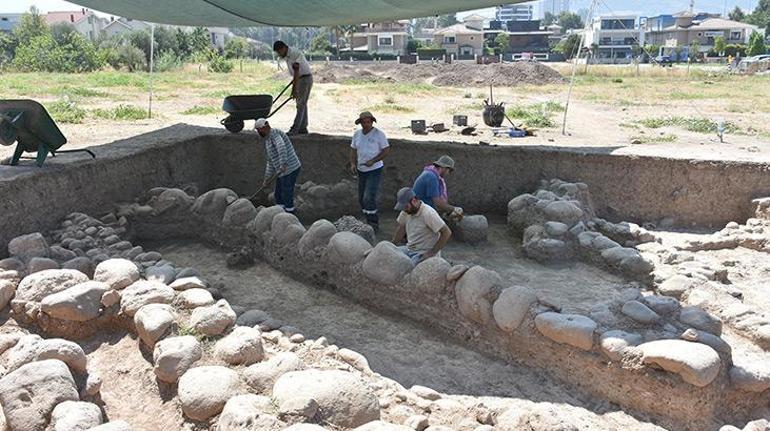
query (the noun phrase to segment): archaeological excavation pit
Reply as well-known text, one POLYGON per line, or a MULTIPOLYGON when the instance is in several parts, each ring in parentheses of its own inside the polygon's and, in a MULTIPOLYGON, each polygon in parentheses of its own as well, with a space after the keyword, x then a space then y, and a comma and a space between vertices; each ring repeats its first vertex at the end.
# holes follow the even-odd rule
POLYGON ((246 199, 261 181, 264 157, 252 134, 229 135, 217 130, 180 125, 97 148, 94 162, 63 155, 43 169, 27 166, 0 169, 0 233, 8 258, 0 262, 5 322, 2 361, 8 372, 0 382, 0 401, 11 429, 25 429, 23 423, 49 424, 67 419, 63 402, 97 405, 103 422, 125 421, 135 429, 279 429, 305 422, 329 429, 492 429, 640 429, 733 430, 770 416, 770 321, 767 285, 770 263, 770 166, 759 164, 644 158, 553 148, 522 148, 396 141, 385 168, 381 207, 390 208, 397 189, 410 184, 423 165, 444 153, 453 156, 459 166, 448 182, 451 199, 476 218, 452 227, 455 235, 443 253, 414 267, 388 243, 396 214, 385 211, 378 236, 347 215, 358 216, 353 179, 345 172, 349 138, 315 135, 294 139, 303 167, 298 186, 298 219, 263 201, 257 206, 246 199), (50 387, 46 381, 27 382, 24 376, 48 370, 59 374, 56 399, 33 399, 37 414, 18 406, 18 387, 50 387))

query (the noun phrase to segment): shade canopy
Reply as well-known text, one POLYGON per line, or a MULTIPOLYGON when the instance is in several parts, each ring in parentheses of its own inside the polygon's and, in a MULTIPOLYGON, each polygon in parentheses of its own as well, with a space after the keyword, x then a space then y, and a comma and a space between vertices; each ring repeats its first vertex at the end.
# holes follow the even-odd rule
MULTIPOLYGON (((501 0, 231 0, 69 0, 73 3, 114 15, 151 22, 176 25, 233 27, 265 25, 272 26, 328 26, 374 22, 430 16, 499 5, 501 0)), ((520 3, 525 0, 509 1, 505 3, 520 3)))

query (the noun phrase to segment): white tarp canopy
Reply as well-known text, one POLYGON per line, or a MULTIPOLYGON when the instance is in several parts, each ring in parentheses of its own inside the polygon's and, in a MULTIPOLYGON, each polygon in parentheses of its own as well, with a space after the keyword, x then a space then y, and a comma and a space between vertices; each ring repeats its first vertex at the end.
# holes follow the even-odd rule
MULTIPOLYGON (((270 26, 328 26, 374 22, 430 16, 499 5, 501 0, 231 0, 69 0, 73 3, 110 14, 150 22, 176 25, 199 26, 216 26, 229 27, 265 25, 270 26)), ((513 0, 505 3, 520 3, 526 0, 513 0)))

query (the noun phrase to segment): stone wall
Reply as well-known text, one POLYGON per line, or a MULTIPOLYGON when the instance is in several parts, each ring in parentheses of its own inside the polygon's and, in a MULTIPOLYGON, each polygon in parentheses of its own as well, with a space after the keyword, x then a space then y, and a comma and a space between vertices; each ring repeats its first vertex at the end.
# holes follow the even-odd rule
MULTIPOLYGON (((504 214, 510 198, 537 187, 542 178, 556 178, 587 183, 591 188, 598 216, 613 221, 648 222, 668 218, 678 225, 718 226, 731 221, 742 222, 752 214, 751 198, 770 195, 770 165, 754 163, 715 162, 620 156, 603 153, 601 149, 567 150, 532 147, 502 147, 392 140, 393 151, 386 167, 382 197, 383 207, 390 207, 397 188, 410 184, 424 165, 442 154, 450 154, 457 162, 457 171, 449 180, 450 198, 468 211, 477 213, 492 212, 504 214)), ((112 202, 126 200, 151 187, 196 183, 201 190, 226 186, 241 195, 250 195, 261 181, 264 167, 263 152, 256 144, 253 132, 234 135, 217 129, 178 125, 93 149, 99 158, 93 161, 78 155, 65 155, 49 159, 44 168, 0 166, 0 245, 23 233, 50 229, 67 214, 77 211, 94 212, 112 202)), ((300 182, 311 180, 320 184, 333 184, 346 177, 349 138, 309 135, 295 138, 295 145, 303 164, 300 182)))
MULTIPOLYGON (((432 258, 412 269, 408 259, 386 241, 373 246, 353 233, 336 231, 330 221, 319 220, 307 229, 293 216, 273 207, 258 210, 252 220, 233 223, 227 217, 226 197, 235 195, 223 188, 200 196, 190 210, 181 206, 161 216, 146 215, 133 217, 131 222, 141 238, 143 232, 163 231, 164 224, 178 231, 180 219, 196 227, 183 230, 186 234, 230 248, 246 249, 281 271, 319 287, 326 287, 377 310, 397 313, 495 356, 546 369, 554 375, 588 392, 619 405, 626 411, 654 418, 657 424, 674 429, 693 430, 716 429, 722 424, 747 421, 753 410, 763 403, 768 389, 756 379, 748 386, 733 378, 734 370, 729 345, 720 338, 721 327, 694 332, 698 341, 680 337, 689 327, 678 301, 673 298, 642 294, 638 289, 629 289, 600 316, 586 316, 561 313, 558 306, 539 299, 533 290, 479 266, 452 266, 441 258, 432 258), (143 229, 147 224, 154 226, 151 231, 143 229)), ((687 313, 700 313, 702 317, 711 319, 707 313, 688 307, 687 313)))

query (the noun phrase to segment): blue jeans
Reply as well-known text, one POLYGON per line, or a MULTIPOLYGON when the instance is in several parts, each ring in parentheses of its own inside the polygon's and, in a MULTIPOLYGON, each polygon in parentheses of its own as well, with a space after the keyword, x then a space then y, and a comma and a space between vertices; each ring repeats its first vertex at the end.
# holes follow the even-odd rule
POLYGON ((379 222, 377 206, 383 167, 375 170, 366 172, 358 171, 358 193, 359 203, 366 218, 368 223, 372 225, 377 226, 379 222))
POLYGON ((422 254, 411 250, 406 246, 399 246, 398 249, 409 257, 411 261, 413 267, 418 265, 417 264, 421 261, 422 257, 422 254))
POLYGON ((302 168, 298 168, 287 175, 280 177, 278 177, 275 186, 275 197, 276 205, 280 206, 287 212, 292 213, 295 211, 294 204, 294 191, 296 182, 301 169, 302 168))

